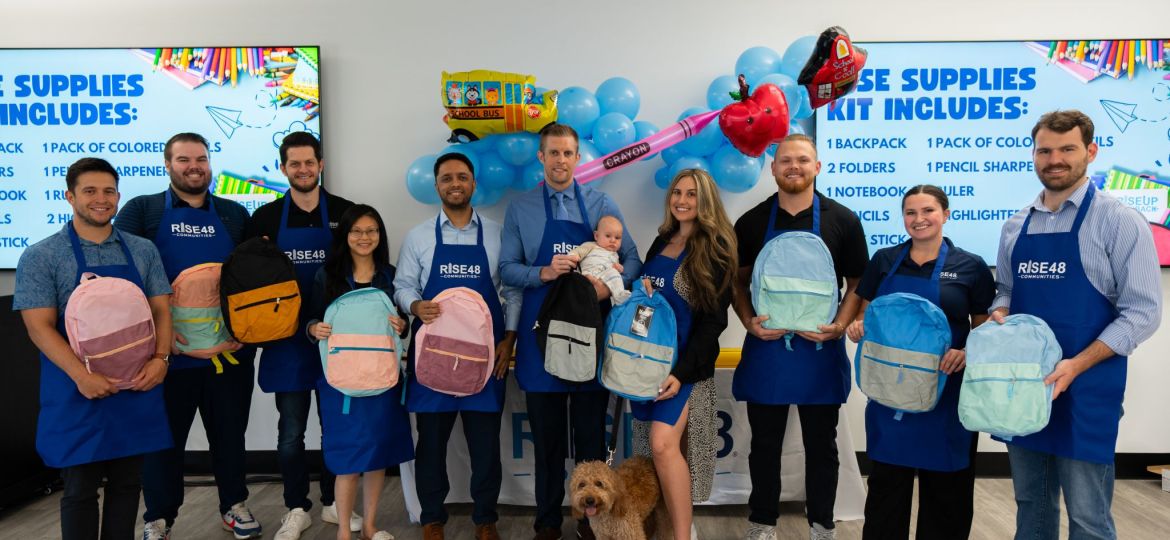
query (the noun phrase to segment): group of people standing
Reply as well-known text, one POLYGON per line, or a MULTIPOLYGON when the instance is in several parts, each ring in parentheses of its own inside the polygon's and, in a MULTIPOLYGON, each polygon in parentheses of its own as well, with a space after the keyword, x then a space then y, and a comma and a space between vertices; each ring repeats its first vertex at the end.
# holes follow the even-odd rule
MULTIPOLYGON (((844 337, 862 339, 866 304, 895 291, 918 294, 943 309, 953 337, 941 371, 962 374, 966 336, 975 325, 999 323, 1008 312, 1036 314, 1052 327, 1067 357, 1047 381, 1055 385, 1052 421, 1041 433, 1008 441, 1017 505, 1017 538, 1056 538, 1063 490, 1073 538, 1115 538, 1110 511, 1115 445, 1125 379, 1125 356, 1155 331, 1160 319, 1159 269, 1146 220, 1088 182, 1086 171, 1097 152, 1091 119, 1077 111, 1044 114, 1033 130, 1035 166, 1044 190, 1005 225, 994 278, 985 261, 943 236, 950 201, 940 188, 922 184, 906 191, 900 208, 909 240, 870 256, 857 214, 814 188, 820 165, 812 138, 792 134, 779 144, 771 169, 778 191, 731 224, 710 174, 693 168, 676 173, 666 192, 662 222, 646 255, 641 258, 615 201, 572 176, 580 158, 576 132, 556 123, 541 131, 538 158, 546 171, 543 185, 512 199, 502 225, 478 213, 470 204, 475 188, 474 165, 461 153, 444 154, 433 165, 441 211, 409 231, 392 266, 386 225, 376 209, 328 193, 318 184, 323 165, 320 143, 309 133, 292 133, 280 147, 281 171, 289 178, 289 194, 248 214, 241 205, 210 194, 208 142, 195 133, 178 134, 163 152, 172 185, 160 194, 136 197, 118 212, 117 171, 101 159, 85 158, 70 167, 66 180, 74 221, 26 251, 18 266, 15 303, 43 357, 38 449, 48 465, 64 469, 61 528, 65 539, 98 538, 97 485, 106 480, 101 539, 132 537, 140 485, 146 499, 143 540, 167 539, 183 500, 183 451, 196 411, 208 434, 224 527, 238 538, 258 537, 262 529, 246 505, 244 438, 254 381, 275 396, 285 513, 276 539, 295 539, 310 526, 309 470, 303 439, 314 392, 322 430, 321 518, 339 525, 337 538, 390 539, 375 522, 386 468, 414 459, 424 539, 444 539, 448 441, 460 416, 469 451, 475 539, 495 540, 502 472, 499 440, 506 378, 513 355, 533 437, 536 540, 561 539, 567 460, 604 460, 608 392, 596 382, 570 384, 548 374, 532 328, 551 282, 580 265, 573 248, 592 240, 616 248, 616 270, 627 288, 636 279, 668 300, 677 318, 679 359, 653 402, 632 403, 636 447, 652 456, 677 540, 692 537, 692 504, 710 496, 716 449, 715 363, 730 311, 748 331, 731 391, 748 406, 751 490, 747 539, 773 539, 779 511, 781 450, 790 406, 796 405, 806 457, 805 486, 810 539, 833 538, 838 467, 837 423, 852 384, 844 337), (316 341, 330 337, 324 309, 343 293, 366 286, 384 290, 401 312, 389 322, 403 337, 444 315, 434 297, 452 287, 467 287, 481 294, 492 314, 497 371, 478 394, 458 398, 428 389, 407 374, 405 391, 354 399, 343 412, 343 395, 323 380, 316 341), (304 331, 264 348, 257 363, 255 347, 240 345, 220 375, 206 361, 172 351, 168 283, 191 265, 222 261, 245 238, 264 236, 295 256, 298 283, 309 296, 301 315, 304 331), (126 278, 144 288, 158 329, 158 351, 128 388, 89 372, 68 346, 60 317, 83 272, 126 278), (842 296, 835 318, 812 333, 771 330, 753 309, 749 290, 753 265, 765 242, 787 231, 811 231, 829 248, 842 296), (1063 262, 1061 275, 1037 280, 1024 261, 1063 262), (354 512, 359 476, 365 492, 361 516, 354 512)), ((951 376, 935 410, 894 419, 893 411, 873 402, 866 409, 867 452, 872 460, 863 536, 871 539, 908 538, 915 476, 919 484, 918 538, 966 538, 971 530, 976 439, 958 420, 959 376, 951 376)), ((590 275, 597 297, 606 306, 615 284, 590 275)), ((575 526, 578 538, 593 538, 587 519, 575 526)))

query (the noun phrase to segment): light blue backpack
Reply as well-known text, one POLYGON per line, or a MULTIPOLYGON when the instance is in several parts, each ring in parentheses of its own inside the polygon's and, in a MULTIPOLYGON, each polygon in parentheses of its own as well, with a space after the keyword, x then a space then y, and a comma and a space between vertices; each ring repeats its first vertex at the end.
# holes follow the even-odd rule
MULTIPOLYGON (((831 323, 837 314, 839 290, 838 282, 831 254, 820 237, 810 232, 790 231, 776 237, 766 243, 757 258, 752 272, 751 291, 752 303, 757 315, 766 315, 770 318, 762 323, 763 328, 798 331, 819 332, 818 326, 831 323)), ((792 332, 785 335, 786 347, 791 350, 792 332)))
POLYGON ((633 401, 651 401, 658 397, 658 390, 668 377, 677 360, 677 324, 675 315, 667 299, 661 293, 648 296, 643 289, 641 280, 635 280, 633 292, 629 299, 612 310, 607 318, 603 359, 598 371, 598 377, 601 384, 615 394, 633 401))
POLYGON ((942 394, 948 376, 939 370, 943 356, 950 347, 952 335, 946 317, 941 309, 921 296, 908 293, 893 293, 878 297, 866 308, 864 320, 865 336, 858 345, 855 358, 856 382, 861 391, 873 401, 895 410, 895 419, 900 420, 905 412, 918 413, 934 410, 942 394))
POLYGON ((974 329, 968 338, 966 350, 966 366, 961 388, 958 410, 960 419, 965 428, 971 431, 986 432, 1006 440, 1038 432, 1048 424, 1052 403, 1052 386, 1043 384, 1044 379, 1052 373, 1063 354, 1054 334, 1044 321, 1032 315, 1017 314, 1008 316, 1002 325, 990 321, 974 329))
POLYGON ((343 413, 348 414, 351 397, 362 397, 382 394, 399 383, 400 361, 405 352, 400 339, 389 322, 389 316, 398 314, 388 296, 380 289, 370 287, 350 291, 340 296, 327 308, 323 321, 333 326, 330 337, 319 342, 323 370, 327 383, 345 395, 343 413))

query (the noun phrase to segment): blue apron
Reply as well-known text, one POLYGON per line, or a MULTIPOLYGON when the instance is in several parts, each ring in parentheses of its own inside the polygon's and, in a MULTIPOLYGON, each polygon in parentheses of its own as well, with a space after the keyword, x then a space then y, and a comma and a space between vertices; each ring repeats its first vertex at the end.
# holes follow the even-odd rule
MULTIPOLYGON (((401 392, 398 386, 378 395, 362 397, 351 397, 347 406, 345 396, 321 377, 317 382, 322 431, 322 450, 327 468, 337 475, 360 473, 384 469, 414 459, 414 447, 408 412, 400 402, 401 392)), ((356 288, 351 275, 348 280, 351 288, 356 288)))
MULTIPOLYGON (((783 339, 764 341, 748 333, 745 338, 740 361, 734 373, 732 393, 736 400, 762 404, 780 405, 785 404, 841 404, 845 402, 851 387, 850 370, 843 339, 824 342, 819 351, 816 343, 798 336, 791 340, 792 350, 788 350, 783 339)), ((764 243, 787 231, 774 229, 779 203, 778 198, 772 205, 764 243)), ((820 197, 814 193, 812 204, 813 227, 808 231, 820 237, 820 197)))
MULTIPOLYGON (((673 310, 676 320, 678 345, 677 349, 680 359, 685 349, 690 336, 692 317, 690 306, 678 293, 674 286, 674 278, 686 254, 685 250, 675 258, 670 258, 660 253, 643 266, 643 275, 650 278, 655 288, 655 294, 663 294, 673 310)), ((694 384, 681 384, 679 392, 672 398, 661 401, 642 402, 630 401, 631 412, 635 418, 641 421, 657 421, 673 426, 678 420, 684 407, 687 403, 694 384)))
MULTIPOLYGON (((1034 213, 1030 212, 1022 227, 1011 256, 1011 268, 1014 273, 1010 312, 1031 314, 1044 320, 1053 331, 1067 359, 1088 347, 1119 314, 1112 302, 1097 290, 1089 280, 1083 267, 1079 243, 1079 231, 1097 190, 1090 185, 1078 210, 1072 229, 1065 233, 1026 234, 1034 213), (1066 271, 1056 279, 1032 279, 1023 277, 1018 270, 1024 261, 1041 261, 1065 265, 1066 271)), ((1104 464, 1113 464, 1127 371, 1127 356, 1115 355, 1100 362, 1077 377, 1066 391, 1053 402, 1049 425, 1039 432, 1028 436, 1012 438, 1009 444, 1036 451, 1073 459, 1104 464)))
MULTIPOLYGON (((970 447, 973 435, 962 426, 957 410, 962 374, 957 372, 948 376, 942 396, 934 409, 928 412, 903 414, 900 420, 895 419, 896 411, 873 401, 867 403, 865 415, 867 453, 871 459, 884 463, 913 468, 947 472, 965 469, 970 465, 970 447)), ((942 308, 940 297, 940 280, 949 248, 943 240, 930 279, 896 273, 910 250, 910 243, 906 245, 894 262, 889 273, 879 286, 877 296, 899 292, 915 294, 942 308)), ((952 348, 959 347, 960 339, 968 332, 968 328, 951 323, 952 348)))
MULTIPOLYGON (((291 336, 265 347, 258 368, 258 382, 263 392, 282 392, 307 391, 315 388, 317 379, 322 376, 320 354, 316 345, 299 332, 291 336)), ((313 289, 315 273, 322 266, 333 239, 324 192, 319 191, 319 206, 323 227, 287 227, 289 208, 292 203, 290 195, 286 194, 283 199, 277 243, 281 250, 287 252, 295 250, 308 253, 309 255, 292 257, 299 287, 303 295, 313 289)), ((300 322, 308 320, 306 313, 309 308, 309 302, 301 302, 300 322)))
MULTIPOLYGON (((570 384, 557 379, 544 369, 544 351, 540 349, 532 329, 551 284, 545 283, 539 287, 524 289, 518 332, 515 372, 520 388, 527 392, 563 392, 604 390, 596 380, 575 384, 570 384)), ((534 268, 550 265, 554 252, 554 246, 559 247, 560 254, 566 254, 580 244, 592 238, 592 230, 583 198, 578 184, 574 181, 575 195, 583 223, 554 219, 550 203, 550 194, 546 185, 542 185, 545 216, 546 221, 536 260, 531 263, 534 268)))
MULTIPOLYGON (((168 278, 172 282, 183 271, 195 265, 212 262, 222 264, 234 249, 234 242, 216 212, 212 195, 206 193, 208 209, 204 210, 189 207, 173 208, 173 196, 169 187, 165 192, 164 210, 154 240, 168 278), (171 226, 179 224, 186 226, 173 231, 171 226), (185 232, 190 230, 209 230, 214 232, 185 232)), ((180 354, 171 356, 170 369, 211 368, 211 361, 180 354)), ((250 361, 256 350, 250 346, 233 353, 236 359, 245 358, 250 361)))
MULTIPOLYGON (((435 228, 436 241, 426 285, 422 293, 423 298, 432 299, 444 290, 456 287, 467 287, 479 293, 483 298, 491 314, 495 340, 498 344, 504 336, 505 319, 496 288, 492 280, 487 253, 484 247, 482 222, 477 219, 477 243, 473 245, 444 244, 440 225, 441 219, 437 217, 435 228), (440 269, 447 264, 476 266, 481 269, 476 277, 466 277, 466 272, 459 275, 445 275, 440 269)), ((459 397, 435 391, 421 384, 412 376, 408 378, 407 397, 406 405, 409 412, 421 412, 426 413, 459 411, 502 412, 506 380, 495 378, 494 373, 480 392, 471 396, 459 397)), ((413 373, 414 352, 416 343, 413 338, 408 351, 409 373, 413 373)), ((417 316, 412 323, 412 336, 416 336, 422 322, 417 316)))
MULTIPOLYGON (((36 449, 46 465, 57 469, 152 452, 169 448, 173 445, 163 400, 163 388, 161 384, 146 392, 123 390, 102 399, 86 399, 69 376, 41 352, 40 408, 36 436, 36 449)), ((115 277, 125 279, 142 288, 143 282, 121 233, 115 228, 111 234, 117 235, 126 261, 126 265, 87 266, 76 231, 71 224, 68 229, 77 267, 75 283, 79 283, 83 273, 90 272, 103 277, 115 277)), ((62 336, 66 336, 63 313, 58 313, 57 330, 62 336)))

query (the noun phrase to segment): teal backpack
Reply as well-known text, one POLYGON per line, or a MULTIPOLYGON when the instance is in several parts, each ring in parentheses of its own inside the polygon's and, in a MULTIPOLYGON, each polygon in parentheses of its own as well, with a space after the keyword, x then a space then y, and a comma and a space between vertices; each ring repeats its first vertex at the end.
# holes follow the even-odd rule
POLYGON ((345 396, 343 413, 348 414, 351 397, 364 397, 382 394, 400 383, 400 361, 405 352, 399 337, 390 324, 388 317, 398 314, 388 296, 379 288, 369 287, 345 292, 327 307, 323 321, 332 326, 331 336, 319 342, 322 365, 326 382, 345 396))
POLYGON ((948 376, 939 369, 943 356, 950 347, 951 333, 946 317, 940 308, 924 298, 915 294, 898 292, 877 297, 867 308, 864 316, 865 334, 856 351, 855 364, 857 385, 868 398, 895 411, 895 419, 900 420, 905 412, 918 413, 932 411, 941 397, 948 376))
POLYGON ((606 337, 602 363, 598 370, 598 377, 601 384, 613 393, 632 401, 652 401, 658 397, 658 390, 667 379, 678 358, 677 341, 677 324, 674 311, 662 293, 647 296, 642 285, 642 280, 635 280, 631 297, 610 312, 606 325, 606 337))
POLYGON ((1032 315, 1018 314, 1007 316, 1003 325, 989 321, 973 330, 968 338, 966 350, 966 362, 958 406, 959 417, 964 427, 970 431, 990 433, 1005 440, 1038 432, 1048 424, 1052 405, 1052 386, 1043 384, 1044 379, 1052 373, 1063 354, 1054 334, 1044 321, 1032 315))
MULTIPOLYGON (((838 282, 831 254, 821 238, 815 234, 803 231, 790 231, 777 236, 766 243, 757 258, 752 272, 751 291, 752 303, 757 315, 766 315, 770 318, 762 323, 763 328, 797 331, 819 332, 818 326, 831 323, 837 314, 839 290, 838 282)), ((791 340, 794 334, 785 334, 786 347, 792 351, 791 340)), ((818 343, 817 350, 823 345, 818 343)))

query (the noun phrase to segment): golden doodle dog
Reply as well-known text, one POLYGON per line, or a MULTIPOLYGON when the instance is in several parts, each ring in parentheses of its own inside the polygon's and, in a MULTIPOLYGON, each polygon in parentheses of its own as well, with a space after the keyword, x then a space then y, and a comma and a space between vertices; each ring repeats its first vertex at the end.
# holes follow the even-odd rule
POLYGON ((573 518, 580 519, 588 517, 592 530, 598 540, 648 540, 657 531, 657 538, 673 538, 673 533, 652 461, 645 457, 631 457, 614 469, 601 461, 581 462, 573 471, 570 481, 570 499, 573 518))

